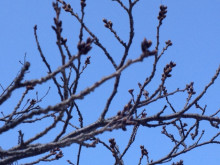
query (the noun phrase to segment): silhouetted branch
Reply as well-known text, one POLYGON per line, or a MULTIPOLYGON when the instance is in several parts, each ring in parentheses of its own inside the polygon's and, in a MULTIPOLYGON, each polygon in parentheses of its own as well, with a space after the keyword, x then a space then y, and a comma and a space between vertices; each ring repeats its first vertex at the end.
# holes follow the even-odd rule
MULTIPOLYGON (((201 102, 207 91, 216 81, 220 73, 220 66, 209 82, 199 94, 196 93, 193 81, 185 86, 169 92, 168 81, 172 76, 172 72, 176 64, 172 60, 164 66, 158 85, 154 86, 154 90, 149 90, 149 85, 153 83, 157 76, 160 59, 164 56, 167 50, 172 44, 171 40, 167 40, 164 47, 159 50, 160 42, 160 30, 167 13, 167 6, 161 4, 158 17, 158 24, 156 30, 156 37, 155 48, 152 49, 153 42, 147 38, 144 38, 139 47, 141 54, 133 59, 128 59, 131 49, 134 44, 135 28, 135 21, 133 15, 133 11, 136 4, 138 4, 139 0, 128 0, 128 4, 120 0, 114 0, 127 15, 129 32, 127 41, 124 41, 113 27, 112 21, 103 18, 104 26, 110 30, 114 37, 118 41, 118 45, 122 45, 124 50, 122 54, 117 56, 117 64, 113 57, 107 50, 107 48, 91 30, 85 22, 86 13, 85 8, 87 4, 85 0, 80 0, 80 16, 76 13, 74 8, 63 0, 58 0, 52 4, 55 11, 54 25, 52 27, 56 36, 56 43, 60 60, 60 65, 56 70, 52 71, 51 64, 47 61, 40 44, 37 33, 37 25, 34 26, 34 36, 40 56, 48 71, 45 76, 36 79, 24 80, 25 75, 29 69, 30 63, 24 59, 24 62, 20 62, 23 66, 14 80, 5 88, 0 84, 2 91, 0 95, 0 106, 4 103, 10 103, 9 98, 21 88, 23 92, 17 100, 13 109, 7 108, 1 111, 0 124, 0 135, 12 131, 16 126, 20 129, 15 136, 18 140, 18 144, 7 149, 0 148, 0 164, 11 164, 21 159, 42 155, 36 160, 24 165, 35 164, 43 162, 51 162, 63 158, 63 153, 62 148, 76 144, 79 146, 76 156, 76 163, 69 160, 66 161, 71 165, 75 164, 79 165, 81 157, 83 147, 91 147, 95 148, 98 144, 102 144, 113 156, 115 165, 125 165, 123 158, 132 147, 130 146, 136 142, 137 132, 140 125, 144 129, 149 129, 158 128, 162 129, 161 134, 169 140, 172 147, 169 152, 165 153, 163 157, 156 159, 150 159, 148 150, 142 145, 140 146, 141 154, 138 164, 140 165, 146 157, 148 165, 160 164, 168 162, 180 155, 198 147, 209 144, 220 144, 218 138, 220 134, 218 130, 220 123, 219 114, 220 110, 217 110, 210 115, 206 114, 208 107, 201 102), (141 82, 137 81, 138 88, 130 88, 127 93, 130 97, 125 105, 117 112, 113 109, 110 117, 107 115, 113 106, 114 100, 118 96, 122 85, 121 80, 125 70, 136 64, 145 63, 148 58, 152 58, 153 62, 149 75, 142 75, 145 80, 141 82), (89 64, 93 64, 89 55, 93 45, 99 47, 115 69, 110 73, 94 81, 85 88, 81 77, 90 69, 89 64), (99 117, 89 124, 86 120, 93 112, 83 110, 79 102, 86 103, 85 97, 97 91, 97 88, 102 86, 113 79, 113 81, 110 95, 106 99, 102 109, 97 116, 99 117), (63 38, 63 26, 60 18, 61 10, 69 13, 80 25, 78 33, 79 40, 76 53, 72 54, 67 44, 67 38, 63 38), (50 90, 50 86, 43 96, 39 97, 36 90, 36 98, 32 97, 29 91, 34 91, 43 84, 48 85, 51 79, 61 100, 52 104, 43 103, 50 90), (123 137, 124 140, 128 141, 121 153, 120 140, 113 137, 109 138, 109 143, 104 141, 100 140, 100 135, 116 130, 127 131, 127 127, 134 127, 129 137, 123 137), (36 123, 46 124, 41 130, 30 136, 28 131, 23 130, 23 125, 26 124, 35 126, 36 123), (208 128, 202 129, 202 122, 208 122, 207 126, 217 129, 215 134, 207 139, 203 138, 206 134, 208 128), (177 97, 178 94, 186 94, 183 100, 179 99, 184 105, 178 109, 171 97, 177 97), (40 138, 46 138, 53 129, 55 133, 52 141, 43 142, 40 138), (165 101, 152 110, 147 108, 161 100, 165 101), (197 109, 196 113, 191 113, 193 108, 197 109), (84 40, 85 35, 91 36, 84 40), (63 7, 58 7, 60 3, 63 7), (56 76, 60 76, 58 80, 56 76)), ((180 160, 172 165, 182 165, 184 161, 180 160)), ((92 99, 99 104, 100 98, 94 98, 92 99)), ((121 103, 119 98, 116 103, 121 103)), ((101 94, 106 95, 105 90, 101 94)))

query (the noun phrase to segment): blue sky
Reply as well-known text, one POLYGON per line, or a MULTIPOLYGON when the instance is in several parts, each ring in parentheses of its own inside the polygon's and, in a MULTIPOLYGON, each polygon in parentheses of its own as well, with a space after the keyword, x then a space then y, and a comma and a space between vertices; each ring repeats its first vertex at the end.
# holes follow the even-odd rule
MULTIPOLYGON (((148 88, 149 91, 153 91, 160 82, 163 67, 172 60, 177 64, 172 73, 173 76, 167 82, 167 87, 169 91, 174 90, 179 87, 184 88, 186 83, 195 82, 195 90, 199 93, 210 80, 220 63, 220 20, 220 1, 216 0, 209 1, 205 0, 180 0, 176 1, 172 0, 141 0, 134 9, 135 37, 128 58, 135 59, 141 54, 140 44, 144 37, 153 41, 153 46, 155 46, 156 36, 157 17, 159 9, 161 3, 168 6, 168 13, 161 29, 161 40, 160 51, 165 44, 164 42, 169 39, 173 41, 173 46, 169 48, 159 63, 155 78, 148 88)), ((5 87, 11 82, 18 72, 21 67, 19 61, 23 61, 24 55, 26 53, 26 59, 31 62, 30 72, 27 76, 27 79, 43 76, 47 73, 47 69, 41 61, 34 38, 33 27, 37 23, 39 40, 45 55, 54 70, 60 65, 60 58, 55 42, 56 38, 54 32, 51 28, 55 14, 52 7, 52 0, 8 0, 1 2, 0 11, 0 18, 1 22, 0 33, 0 47, 1 51, 0 58, 0 70, 1 74, 0 83, 5 87)), ((123 48, 118 43, 111 33, 103 25, 102 18, 110 19, 121 38, 127 41, 128 37, 128 19, 125 13, 116 2, 109 0, 87 0, 85 22, 91 30, 99 37, 100 41, 104 44, 115 60, 118 63, 123 52, 123 48)), ((125 163, 133 165, 138 163, 140 152, 139 146, 144 145, 149 150, 151 158, 155 160, 164 154, 170 147, 171 143, 166 137, 160 134, 161 129, 149 129, 139 128, 136 141, 125 157, 125 163)), ((137 82, 143 82, 152 67, 152 59, 148 59, 141 64, 135 64, 124 72, 121 82, 118 94, 114 100, 109 112, 108 116, 114 115, 119 110, 127 103, 130 97, 127 91, 132 88, 138 90, 137 82)), ((106 97, 107 99, 112 89, 113 81, 111 80, 99 88, 92 95, 85 98, 85 101, 78 101, 84 117, 85 125, 94 122, 104 107, 106 97)), ((90 53, 91 59, 91 63, 82 76, 79 90, 91 85, 104 76, 113 72, 113 68, 99 48, 94 47, 90 53)), ((219 154, 220 146, 214 145, 209 145, 197 149, 181 156, 174 160, 184 159, 186 165, 193 163, 203 165, 210 164, 215 165, 219 164, 220 160, 219 154)), ((76 45, 78 41, 79 25, 73 17, 63 11, 61 16, 64 28, 63 35, 68 38, 68 43, 72 54, 77 53, 76 45)), ((109 152, 99 144, 97 149, 89 149, 83 148, 81 160, 81 164, 85 165, 94 164, 102 164, 107 160, 112 165, 114 160, 109 152)), ((219 94, 220 86, 219 77, 216 82, 209 90, 206 96, 201 101, 201 106, 207 104, 207 114, 211 114, 218 110, 220 106, 219 94)), ((17 144, 17 131, 20 129, 24 130, 26 139, 44 126, 39 124, 33 128, 26 126, 23 128, 15 128, 9 133, 0 136, 0 145, 6 148, 13 144, 17 144)), ((50 92, 42 104, 43 107, 49 104, 55 105, 59 100, 55 95, 57 90, 50 82, 42 87, 38 87, 30 94, 30 98, 35 96, 35 92, 38 91, 41 97, 45 94, 49 86, 53 87, 50 92)), ((121 150, 126 146, 127 140, 126 136, 132 131, 129 128, 127 132, 117 131, 100 136, 106 143, 109 138, 115 137, 117 143, 119 141, 121 150)), ((75 144, 64 151, 64 158, 52 164, 62 164, 68 159, 76 163, 77 148, 75 144)), ((13 108, 16 104, 16 98, 20 96, 23 90, 19 90, 11 99, 0 108, 0 111, 6 111, 13 108)), ((181 108, 184 103, 186 95, 171 99, 176 108, 181 108)), ((162 107, 164 102, 159 102, 159 105, 153 105, 147 108, 150 112, 158 110, 162 107)), ((211 129, 208 124, 204 122, 203 129, 208 129, 207 136, 219 130, 211 129)), ((69 1, 77 13, 80 13, 78 0, 73 2, 69 1)), ((48 141, 50 137, 41 140, 48 141)), ((85 38, 89 35, 85 33, 85 38)), ((57 131, 52 131, 52 135, 57 131)))

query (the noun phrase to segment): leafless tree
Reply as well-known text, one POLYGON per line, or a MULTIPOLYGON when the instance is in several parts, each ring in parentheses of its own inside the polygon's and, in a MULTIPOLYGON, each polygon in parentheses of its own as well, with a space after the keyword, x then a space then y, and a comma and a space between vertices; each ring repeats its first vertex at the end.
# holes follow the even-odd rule
MULTIPOLYGON (((126 12, 129 22, 129 36, 127 41, 123 40, 116 31, 111 20, 103 19, 104 27, 112 33, 124 50, 123 54, 117 56, 120 60, 119 64, 96 35, 84 21, 86 4, 86 0, 81 0, 81 14, 77 14, 71 5, 62 0, 58 0, 52 4, 56 14, 52 28, 56 35, 56 41, 62 65, 53 71, 51 65, 43 51, 38 39, 37 26, 34 26, 34 34, 38 51, 42 61, 48 69, 46 75, 37 79, 28 80, 24 77, 29 71, 30 63, 24 60, 23 66, 13 81, 5 89, 1 84, 2 90, 0 97, 0 105, 11 101, 10 98, 16 91, 23 91, 22 97, 16 99, 17 103, 13 109, 5 109, 1 112, 0 123, 0 136, 11 131, 18 140, 18 144, 6 150, 3 148, 0 149, 0 165, 16 164, 19 160, 30 157, 41 155, 41 157, 27 164, 36 164, 42 162, 51 162, 60 159, 65 159, 70 164, 80 164, 80 156, 82 147, 95 147, 100 144, 103 146, 103 150, 108 149, 109 155, 114 157, 116 165, 124 165, 123 158, 134 142, 139 128, 161 128, 162 134, 170 140, 170 144, 173 148, 163 157, 156 160, 149 156, 149 152, 144 145, 140 145, 140 158, 136 163, 140 165, 145 157, 148 165, 159 164, 171 161, 175 157, 201 146, 208 144, 218 144, 220 143, 217 139, 220 133, 218 130, 220 121, 218 116, 220 109, 211 115, 206 115, 206 106, 203 107, 200 102, 201 98, 205 95, 208 88, 214 84, 219 75, 220 66, 210 81, 204 88, 201 93, 196 93, 193 81, 185 86, 169 92, 166 87, 166 80, 171 77, 171 73, 176 64, 172 61, 165 66, 159 84, 152 93, 146 90, 156 76, 156 71, 160 60, 168 48, 172 46, 172 42, 168 39, 164 44, 164 48, 160 51, 160 29, 167 13, 167 6, 161 5, 159 9, 156 43, 152 43, 152 41, 143 37, 143 40, 139 48, 143 52, 134 59, 127 59, 133 42, 134 30, 133 9, 140 0, 128 0, 128 5, 120 0, 111 0, 116 3, 126 12), (120 80, 125 70, 136 63, 138 64, 146 62, 149 58, 154 60, 150 74, 144 77, 145 81, 140 83, 137 82, 137 87, 128 90, 130 98, 121 110, 110 117, 106 117, 117 94, 120 86, 120 80), (92 123, 85 125, 82 111, 78 105, 78 100, 82 101, 99 87, 113 79, 112 92, 106 101, 104 109, 100 112, 99 117, 92 123), (93 46, 100 49, 108 62, 113 66, 114 72, 108 75, 102 75, 103 77, 85 89, 79 88, 81 81, 81 76, 88 69, 92 59, 89 55, 93 46), (67 43, 67 39, 62 35, 62 22, 60 18, 61 11, 72 16, 80 23, 79 36, 79 40, 76 54, 71 53, 67 43), (43 107, 42 108, 41 103, 45 98, 49 91, 41 98, 26 99, 31 91, 36 91, 36 88, 53 81, 53 88, 57 89, 57 95, 61 100, 57 103, 43 107), (117 130, 125 131, 132 127, 131 137, 127 137, 127 145, 124 149, 120 147, 120 142, 116 144, 117 139, 110 138, 108 143, 101 139, 100 135, 110 131, 117 130), (26 140, 25 136, 29 133, 22 130, 23 124, 34 125, 40 122, 51 123, 42 130, 26 140), (74 163, 70 158, 64 158, 62 149, 73 144, 79 144, 77 157, 74 163), (210 127, 216 128, 216 134, 206 141, 201 140, 205 133, 199 126, 204 121, 210 122, 210 127), (186 99, 181 101, 185 104, 181 109, 176 110, 169 98, 178 94, 187 94, 186 99), (147 114, 145 109, 160 100, 164 100, 165 104, 161 106, 159 111, 155 110, 147 114), (56 129, 56 135, 52 141, 45 143, 39 139, 43 137, 47 137, 50 131, 56 129), (21 131, 15 132, 14 127, 19 127, 21 131), (197 113, 191 111, 193 109, 198 109, 197 113), (62 125, 62 130, 58 129, 58 125, 62 125), (85 35, 90 35, 86 40, 85 35)), ((182 160, 173 164, 184 164, 182 160)), ((92 115, 92 110, 86 115, 92 115)))

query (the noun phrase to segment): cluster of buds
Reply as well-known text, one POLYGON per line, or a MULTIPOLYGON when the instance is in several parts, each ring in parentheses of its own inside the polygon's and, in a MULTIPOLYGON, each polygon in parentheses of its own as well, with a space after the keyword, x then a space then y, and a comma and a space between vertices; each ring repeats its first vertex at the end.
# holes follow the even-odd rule
POLYGON ((158 15, 158 20, 162 21, 165 17, 166 19, 167 7, 168 6, 161 5, 160 8, 159 17, 158 15))
POLYGON ((61 10, 62 9, 58 6, 58 2, 54 3, 56 2, 53 2, 53 7, 57 14, 59 15, 61 10))
POLYGON ((62 21, 61 21, 56 18, 54 18, 54 22, 57 27, 57 28, 54 26, 52 26, 52 28, 55 32, 60 33, 62 32, 62 21))
POLYGON ((186 87, 188 94, 191 95, 196 94, 196 92, 195 92, 193 87, 194 83, 195 82, 192 82, 188 85, 187 83, 186 87))
POLYGON ((72 8, 70 4, 66 4, 64 1, 62 2, 63 4, 62 8, 67 12, 72 12, 72 8))
POLYGON ((65 38, 65 39, 61 37, 61 45, 65 45, 67 41, 67 38, 65 38))
POLYGON ((169 40, 165 42, 167 46, 172 46, 172 44, 171 40, 169 40))
POLYGON ((123 111, 121 111, 125 113, 124 114, 127 112, 129 112, 129 111, 132 107, 131 101, 129 101, 128 104, 125 105, 123 111))
POLYGON ((164 81, 167 77, 171 77, 171 76, 170 72, 173 70, 171 69, 177 65, 175 63, 171 61, 170 64, 167 64, 164 69, 164 73, 162 75, 162 79, 160 80, 164 81))
POLYGON ((151 46, 152 45, 152 41, 151 40, 147 40, 145 37, 141 44, 141 48, 143 53, 148 53, 150 55, 155 55, 157 52, 157 50, 150 51, 148 50, 151 46))
POLYGON ((61 150, 57 155, 56 153, 56 159, 59 159, 63 157, 63 154, 61 150))
POLYGON ((147 40, 145 37, 141 44, 142 52, 146 52, 151 46, 152 45, 152 41, 151 40, 147 40))
POLYGON ((52 155, 57 155, 55 157, 57 158, 55 159, 59 159, 63 157, 63 154, 61 150, 59 149, 61 148, 56 148, 50 151, 50 153, 54 154, 52 155), (58 152, 58 153, 57 154, 57 152, 58 152))
POLYGON ((141 148, 141 152, 142 156, 148 156, 148 152, 144 147, 142 144, 140 147, 141 148))
POLYGON ((35 105, 37 101, 34 99, 32 99, 30 103, 30 105, 35 105))
POLYGON ((117 157, 117 152, 115 139, 114 138, 110 138, 112 139, 109 139, 110 146, 112 154, 114 157, 117 157))
POLYGON ((87 38, 86 44, 85 42, 82 42, 78 43, 77 47, 80 53, 82 54, 86 54, 92 49, 91 45, 93 41, 91 38, 87 38))
POLYGON ((109 141, 111 150, 112 149, 114 149, 116 144, 115 140, 116 139, 113 138, 109 139, 109 141))
POLYGON ((87 0, 81 0, 81 2, 80 3, 82 8, 84 8, 86 5, 85 1, 87 0))
POLYGON ((109 20, 108 22, 107 19, 103 19, 104 24, 105 22, 104 26, 107 28, 112 29, 113 23, 109 20))
POLYGON ((147 100, 149 97, 149 92, 145 90, 144 89, 143 94, 147 100))
MULTIPOLYGON (((149 98, 149 92, 144 89, 143 90, 143 97, 144 95, 146 100, 147 99, 149 98)), ((142 90, 142 86, 141 83, 138 83, 139 88, 142 90)))
MULTIPOLYGON (((62 21, 60 20, 59 19, 60 12, 61 8, 57 6, 59 5, 57 3, 53 3, 53 5, 57 15, 54 19, 54 24, 57 26, 52 26, 52 29, 56 32, 57 36, 57 40, 60 41, 62 37, 61 38, 62 29, 63 31, 62 26, 62 21)), ((64 42, 63 40, 62 42, 64 42)))

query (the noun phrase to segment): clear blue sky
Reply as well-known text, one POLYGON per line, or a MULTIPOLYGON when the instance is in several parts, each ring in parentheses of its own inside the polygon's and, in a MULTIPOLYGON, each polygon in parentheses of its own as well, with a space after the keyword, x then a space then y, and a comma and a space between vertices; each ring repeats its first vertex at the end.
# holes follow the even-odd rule
MULTIPOLYGON (((137 57, 141 54, 140 44, 144 37, 151 40, 155 43, 158 10, 161 3, 168 6, 168 13, 161 29, 161 41, 160 50, 165 45, 164 42, 169 39, 173 41, 173 46, 169 49, 161 60, 154 81, 147 89, 152 92, 160 82, 162 70, 165 65, 172 60, 177 64, 172 73, 173 77, 167 81, 167 87, 169 91, 174 90, 179 87, 183 89, 188 82, 195 81, 195 90, 199 93, 210 80, 220 63, 220 1, 216 0, 209 1, 205 0, 180 0, 176 1, 172 0, 141 0, 134 9, 135 36, 131 50, 128 58, 132 59, 137 57)), ((45 55, 54 70, 60 65, 58 50, 55 44, 55 36, 54 32, 51 28, 55 14, 52 7, 52 0, 6 0, 1 2, 0 9, 0 19, 1 23, 0 32, 0 73, 1 75, 0 82, 5 88, 13 79, 22 65, 18 62, 23 60, 24 54, 27 53, 27 60, 31 62, 30 72, 27 76, 27 79, 43 76, 47 73, 47 69, 41 61, 34 38, 33 29, 34 25, 38 24, 38 34, 40 42, 45 55)), ((128 19, 124 12, 117 3, 110 0, 87 0, 85 22, 88 26, 100 39, 118 63, 123 51, 113 36, 103 25, 102 18, 106 18, 112 20, 114 26, 121 38, 127 41, 128 37, 128 19)), ((160 134, 161 129, 144 129, 142 128, 138 130, 136 141, 130 149, 124 159, 125 163, 129 165, 138 164, 140 153, 139 145, 144 145, 149 151, 151 158, 155 160, 163 155, 172 145, 166 137, 160 134)), ((113 102, 108 116, 114 115, 119 110, 127 103, 130 98, 127 90, 131 88, 138 90, 137 83, 144 81, 146 75, 148 75, 152 65, 152 60, 150 59, 142 64, 133 66, 125 71, 120 86, 118 94, 113 102)), ((78 102, 84 116, 85 125, 89 124, 95 121, 104 107, 106 97, 107 99, 112 89, 112 81, 106 83, 90 96, 86 97, 86 102, 80 101, 78 102)), ((104 76, 113 72, 113 68, 100 49, 94 47, 90 54, 91 58, 91 63, 83 75, 81 80, 80 89, 90 86, 94 82, 104 76)), ((220 146, 214 145, 209 145, 197 149, 181 156, 173 160, 183 159, 186 165, 193 164, 208 165, 206 164, 218 165, 220 161, 220 146)), ((111 157, 111 153, 100 145, 95 149, 82 149, 81 165, 113 164, 114 159, 111 157)), ((78 40, 79 25, 74 18, 62 11, 63 24, 64 30, 63 35, 69 39, 68 44, 73 54, 77 52, 76 47, 78 40)), ((40 130, 44 126, 40 124, 34 127, 15 128, 10 133, 6 134, 0 135, 0 145, 4 148, 9 148, 11 144, 15 145, 17 142, 17 132, 20 128, 25 134, 25 139, 40 130)), ((206 96, 202 99, 201 106, 207 104, 207 114, 211 114, 218 110, 220 106, 219 92, 220 90, 220 82, 219 77, 215 84, 211 87, 206 96)), ((127 143, 127 137, 131 131, 129 128, 127 132, 115 131, 101 136, 101 139, 106 141, 110 138, 115 137, 117 142, 121 143, 120 149, 123 150, 127 143)), ((50 85, 52 89, 42 104, 43 107, 49 104, 56 104, 59 99, 55 96, 56 90, 52 84, 47 84, 41 88, 37 88, 39 95, 43 96, 50 85)), ((51 164, 67 164, 65 160, 69 159, 75 163, 78 147, 74 145, 64 151, 64 157, 60 160, 51 164)), ((18 90, 8 103, 0 107, 0 111, 10 111, 16 104, 16 98, 20 96, 23 90, 18 90)), ((173 103, 178 110, 184 104, 186 95, 185 97, 172 98, 173 103)), ((208 129, 206 138, 219 130, 211 129, 206 122, 200 129, 208 129)), ((146 108, 149 111, 159 111, 163 105, 163 101, 160 105, 155 105, 146 108)), ((70 3, 78 14, 80 13, 78 0, 70 3)), ((34 97, 36 91, 32 91, 30 98, 34 97)), ((51 136, 43 139, 43 142, 50 140, 51 136)), ((52 136, 57 131, 52 131, 50 135, 52 136)), ((18 163, 24 163, 22 160, 18 163)))

